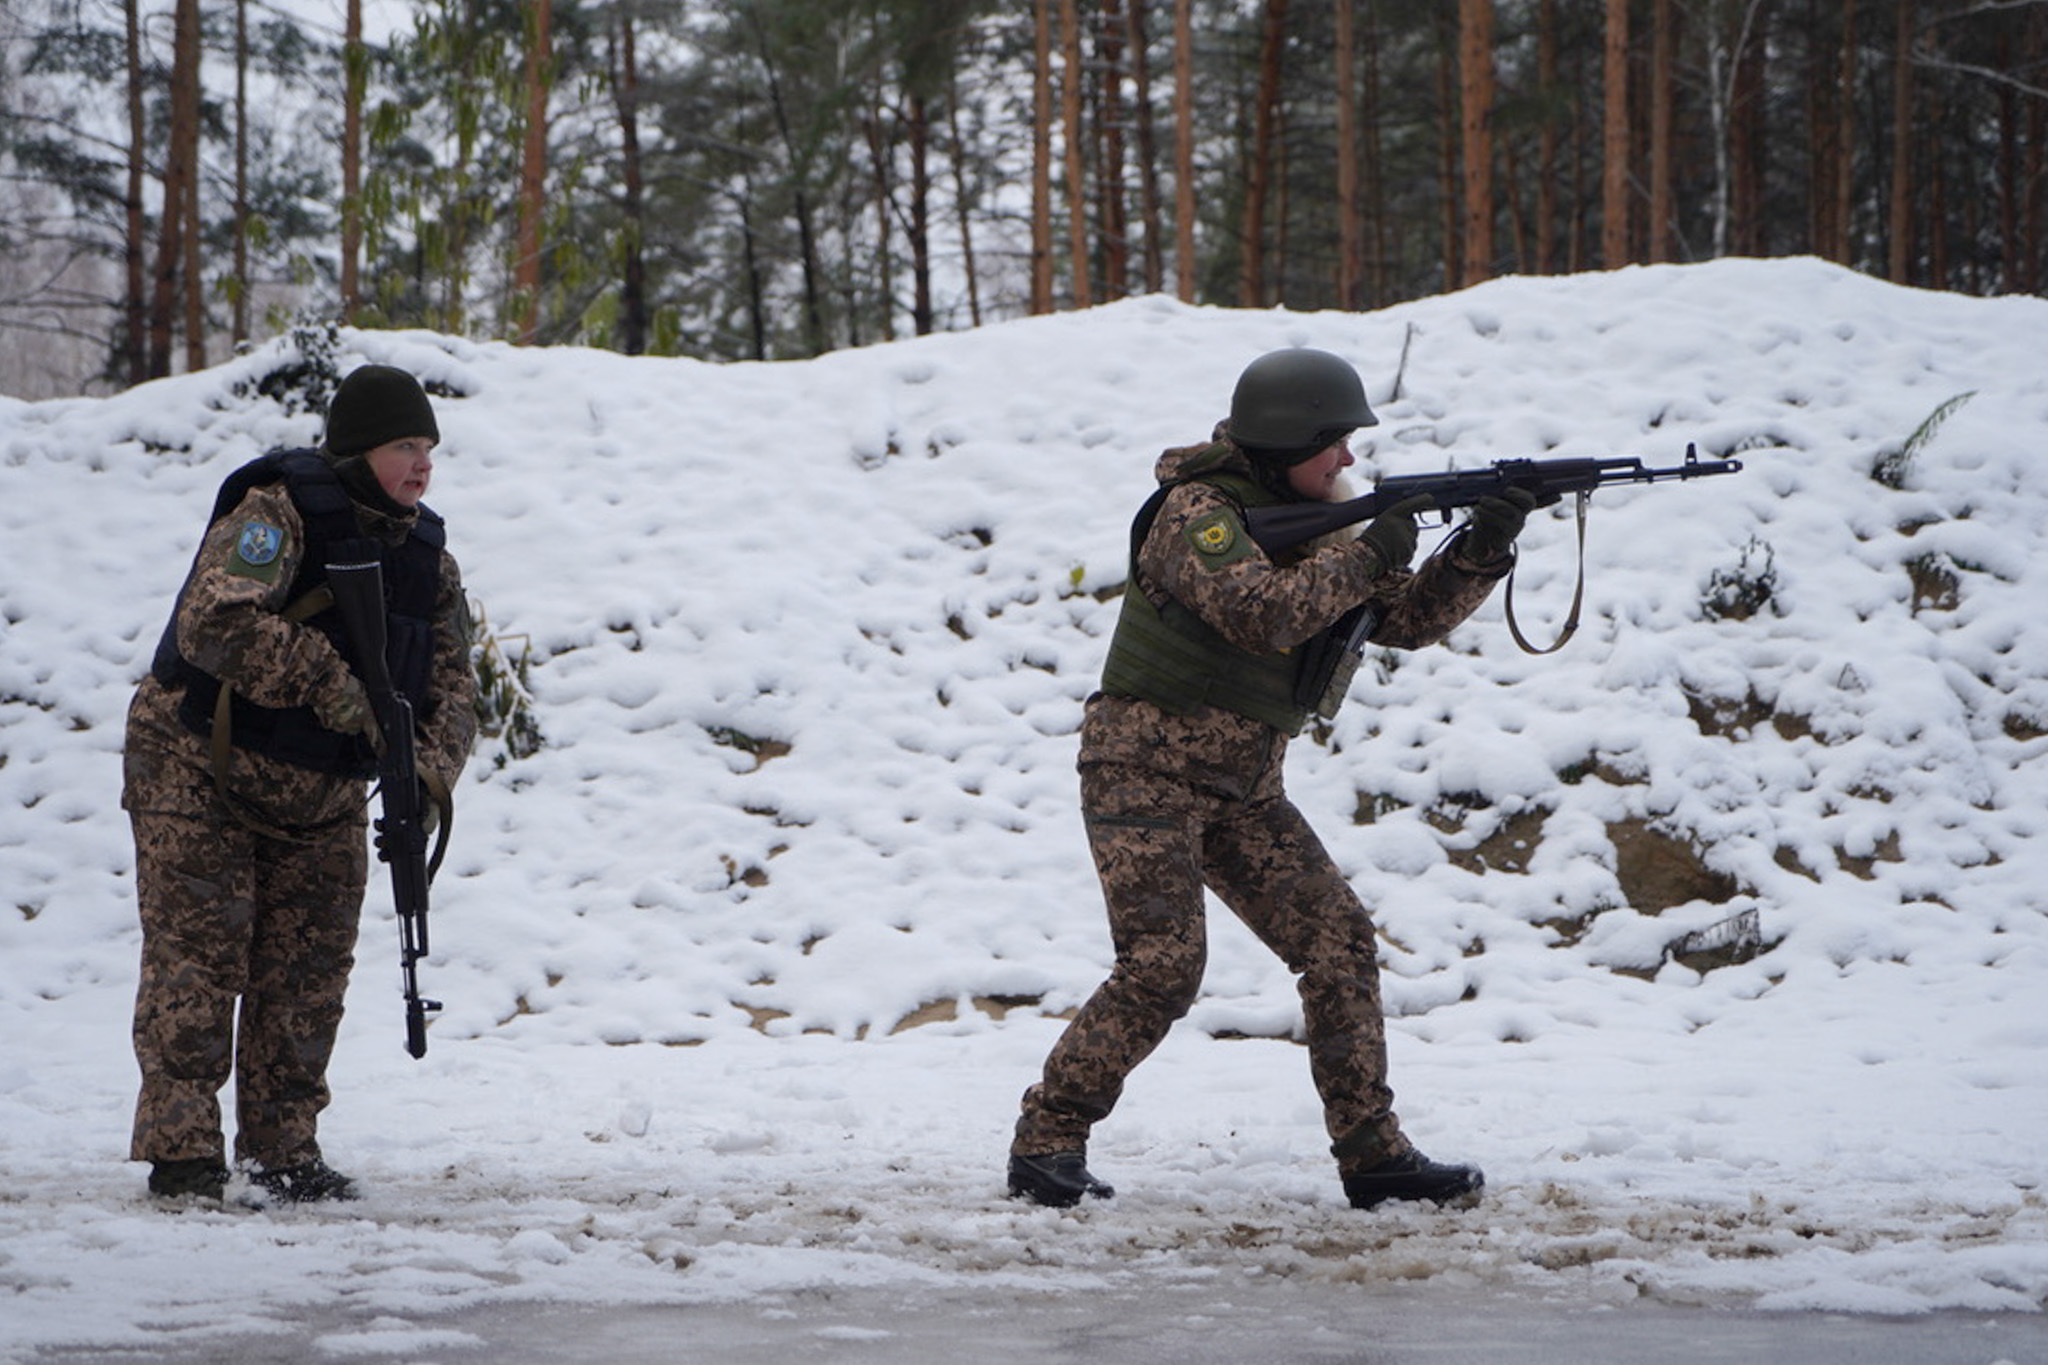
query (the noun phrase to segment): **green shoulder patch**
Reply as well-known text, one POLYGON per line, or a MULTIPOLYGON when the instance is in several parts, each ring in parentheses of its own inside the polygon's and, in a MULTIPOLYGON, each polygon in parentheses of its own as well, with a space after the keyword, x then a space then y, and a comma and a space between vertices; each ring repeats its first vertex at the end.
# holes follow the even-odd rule
POLYGON ((1252 553, 1254 544, 1243 530, 1235 514, 1227 510, 1219 510, 1187 526, 1184 533, 1205 567, 1220 568, 1236 562, 1252 553))
POLYGON ((237 538, 234 552, 230 557, 227 567, 228 573, 272 584, 278 579, 286 536, 282 528, 266 522, 252 520, 244 523, 237 538))

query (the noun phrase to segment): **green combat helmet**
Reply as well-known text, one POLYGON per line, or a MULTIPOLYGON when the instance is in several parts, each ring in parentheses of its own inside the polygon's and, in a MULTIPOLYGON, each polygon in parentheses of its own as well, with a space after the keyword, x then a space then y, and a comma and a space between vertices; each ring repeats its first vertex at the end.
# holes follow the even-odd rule
POLYGON ((1293 348, 1269 353, 1252 362, 1239 377, 1233 395, 1227 429, 1237 444, 1253 451, 1313 455, 1355 428, 1377 425, 1356 370, 1340 356, 1312 348, 1293 348))

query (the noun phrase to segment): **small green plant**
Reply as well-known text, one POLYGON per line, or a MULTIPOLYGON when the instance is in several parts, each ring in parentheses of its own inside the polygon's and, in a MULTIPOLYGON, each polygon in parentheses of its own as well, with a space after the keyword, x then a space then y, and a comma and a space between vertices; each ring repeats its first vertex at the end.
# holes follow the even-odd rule
POLYGON ((523 635, 502 637, 492 633, 481 605, 472 601, 471 659, 478 685, 475 704, 480 734, 504 744, 496 765, 502 767, 508 760, 528 758, 545 746, 545 737, 536 716, 530 684, 529 638, 523 635))
POLYGON ((1905 487, 1913 464, 1919 453, 1933 438, 1944 423, 1977 394, 1974 390, 1957 394, 1937 406, 1898 449, 1881 452, 1871 471, 1872 480, 1897 491, 1905 487))
POLYGON ((1711 620, 1747 620, 1766 608, 1783 615, 1777 599, 1779 579, 1774 560, 1774 550, 1753 535, 1742 550, 1736 567, 1714 570, 1708 581, 1702 605, 1705 618, 1711 620))

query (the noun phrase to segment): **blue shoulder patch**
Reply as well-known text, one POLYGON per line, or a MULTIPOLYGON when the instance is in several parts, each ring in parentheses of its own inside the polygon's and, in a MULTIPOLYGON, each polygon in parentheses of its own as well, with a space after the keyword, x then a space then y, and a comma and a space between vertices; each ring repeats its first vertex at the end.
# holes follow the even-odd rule
POLYGON ((242 529, 236 547, 237 556, 247 565, 260 568, 269 565, 277 559, 283 544, 283 532, 279 527, 262 522, 250 521, 242 529))

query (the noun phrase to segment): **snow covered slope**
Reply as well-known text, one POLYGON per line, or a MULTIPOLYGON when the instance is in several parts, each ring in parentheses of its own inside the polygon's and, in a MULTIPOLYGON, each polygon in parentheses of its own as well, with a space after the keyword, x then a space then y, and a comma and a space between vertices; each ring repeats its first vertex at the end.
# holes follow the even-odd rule
MULTIPOLYGON (((400 1180, 450 1158, 427 1136, 375 1145, 389 1118, 426 1103, 477 1116, 469 1150, 550 1185, 586 1154, 582 1106, 626 1093, 624 1133, 670 1067, 717 1076, 669 1151, 734 1155, 704 1180, 830 1182, 907 1146, 947 1174, 912 1210, 845 1176, 911 1234, 950 1226, 937 1206, 991 1198, 1008 1112, 1058 1023, 1105 971, 1110 953, 1074 802, 1074 735, 1113 624, 1127 529, 1160 448, 1205 438, 1244 363, 1269 348, 1314 344, 1355 360, 1383 422, 1354 441, 1366 477, 1529 456, 1740 457, 1739 476, 1598 494, 1588 523, 1586 626, 1555 656, 1517 653, 1494 601, 1439 650, 1374 658, 1334 728, 1296 743, 1289 786, 1381 920, 1402 1108, 1430 1148, 1485 1159, 1510 1219, 1500 1266, 1548 1265, 1589 1199, 1612 1227, 1614 1200, 1855 1195, 1823 1220, 1850 1228, 1905 1217, 1908 1261, 1780 1273, 1800 1247, 1771 1213, 1756 1216, 1768 1255, 1683 1253, 1689 1215, 1563 1257, 1706 1294, 1725 1288, 1832 1307, 2038 1306, 2048 1285, 2038 1173, 2048 1152, 2047 858, 2037 837, 2048 818, 2048 540, 2048 302, 1903 291, 1809 259, 1510 280, 1364 315, 1198 310, 1158 298, 778 365, 726 365, 472 343, 418 333, 344 333, 352 354, 409 367, 447 394, 434 502, 500 647, 526 660, 544 748, 525 758, 487 742, 463 785, 426 979, 446 1006, 424 1066, 399 1065, 388 897, 373 891, 331 1120, 400 1180), (501 1126, 526 1110, 483 1082, 493 1070, 556 1078, 570 1136, 533 1170, 501 1126), (753 1065, 868 1089, 876 1104, 730 1091, 753 1065), (1674 942, 1753 909, 1764 951, 1666 959, 1674 942), (958 1111, 929 1131, 876 1116, 893 1098, 958 1111), (1955 1220, 1984 1220, 1966 1267, 1946 1255, 1955 1220)), ((118 760, 122 719, 221 476, 271 445, 312 441, 318 421, 245 392, 285 358, 276 348, 113 398, 0 407, 0 1117, 36 1200, 132 1203, 125 1033, 137 942, 118 760)), ((1193 1168, 1218 1199, 1333 1198, 1303 1061, 1284 1040, 1299 1020, 1288 974, 1219 910, 1205 994, 1149 1084, 1098 1135, 1118 1184, 1173 1199, 1173 1173, 1193 1168)), ((1515 596, 1532 637, 1563 618, 1577 566, 1569 505, 1531 519, 1515 596)), ((962 1275, 1005 1260, 918 1250, 916 1235, 877 1254, 962 1275)), ((804 1236, 848 1251, 827 1219, 804 1236)))

